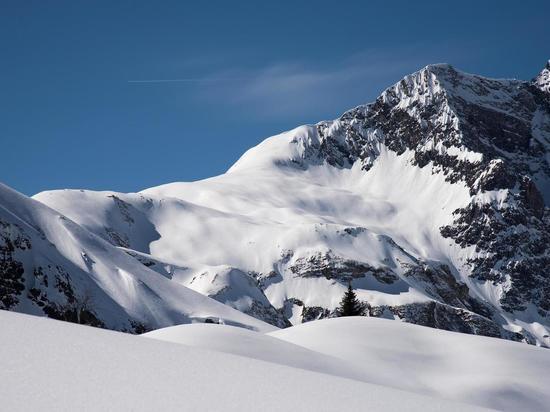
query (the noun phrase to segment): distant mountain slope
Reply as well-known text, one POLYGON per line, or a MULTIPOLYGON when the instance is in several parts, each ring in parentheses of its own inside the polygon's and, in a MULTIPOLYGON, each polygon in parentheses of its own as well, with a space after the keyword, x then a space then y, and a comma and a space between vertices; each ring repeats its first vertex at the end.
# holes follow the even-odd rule
POLYGON ((443 63, 413 73, 383 92, 375 102, 348 111, 338 119, 296 129, 268 139, 246 152, 226 174, 202 181, 164 185, 135 194, 81 191, 51 191, 34 197, 71 218, 90 231, 121 248, 152 269, 173 280, 277 326, 331 316, 349 280, 358 291, 359 297, 369 303, 369 315, 400 319, 438 328, 510 339, 550 346, 550 94, 546 88, 547 68, 532 81, 498 80, 463 73, 443 63))
POLYGON ((220 318, 228 323, 263 330, 269 330, 274 328, 169 280, 149 269, 127 254, 89 232, 63 215, 36 201, 0 184, 0 309, 6 309, 112 329, 137 333, 165 326, 196 321, 202 322, 209 317, 220 318))

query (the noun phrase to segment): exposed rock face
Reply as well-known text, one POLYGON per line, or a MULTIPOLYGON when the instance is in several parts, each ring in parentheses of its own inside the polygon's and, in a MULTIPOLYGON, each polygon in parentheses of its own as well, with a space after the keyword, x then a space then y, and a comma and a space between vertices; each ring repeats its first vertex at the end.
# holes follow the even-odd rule
MULTIPOLYGON (((421 167, 430 164, 436 170, 442 170, 451 182, 462 180, 466 181, 474 193, 479 190, 491 190, 513 188, 518 177, 542 171, 546 174, 550 173, 549 165, 543 155, 548 151, 547 135, 540 136, 540 130, 548 131, 549 101, 530 83, 511 80, 493 80, 471 75, 466 75, 447 65, 433 65, 405 78, 394 86, 388 89, 372 104, 353 109, 334 122, 324 122, 317 125, 321 142, 316 155, 333 165, 343 167, 360 159, 366 169, 377 155, 376 143, 381 142, 399 154, 407 150, 415 151, 415 162, 421 167), (486 185, 475 184, 480 177, 486 180, 486 185), (463 156, 458 153, 454 148, 461 149, 463 156)), ((315 156, 311 150, 305 157, 315 156)))
POLYGON ((423 282, 425 292, 434 299, 456 308, 465 309, 476 312, 485 316, 490 316, 491 310, 478 300, 471 296, 467 285, 456 280, 455 276, 453 276, 448 266, 442 265, 435 267, 424 264, 412 267, 403 275, 407 278, 411 278, 418 282, 423 282))
POLYGON ((20 225, 0 220, 0 309, 8 310, 13 309, 23 300, 32 302, 45 314, 51 318, 99 327, 104 327, 104 323, 94 313, 93 306, 89 296, 81 296, 76 293, 73 287, 71 278, 65 269, 60 266, 44 265, 35 265, 31 267, 23 262, 31 260, 32 246, 32 239, 20 225))
POLYGON ((335 315, 335 312, 323 307, 319 306, 305 306, 301 300, 294 298, 290 298, 285 301, 285 304, 283 308, 283 312, 287 318, 291 319, 293 315, 292 310, 293 310, 292 306, 298 307, 298 319, 297 319, 300 323, 332 317, 335 315))
POLYGON ((545 68, 541 72, 533 81, 534 85, 544 92, 549 93, 550 93, 550 59, 546 64, 545 68))
POLYGON ((18 261, 14 258, 15 249, 26 250, 31 248, 31 244, 29 239, 23 235, 20 227, 11 224, 7 222, 0 221, 0 309, 8 310, 15 306, 19 301, 19 297, 25 288, 24 277, 23 278, 24 270, 22 263, 18 261))
POLYGON ((149 255, 129 250, 125 251, 144 265, 171 280, 181 283, 194 290, 274 326, 283 328, 291 325, 281 310, 277 310, 269 301, 262 290, 260 281, 257 273, 246 273, 238 269, 229 266, 196 268, 171 265, 153 258, 149 255))
POLYGON ((305 257, 301 257, 295 260, 293 264, 288 267, 291 272, 301 277, 324 277, 327 279, 338 279, 344 281, 349 281, 354 278, 364 277, 367 275, 371 275, 381 282, 387 283, 391 284, 399 279, 389 268, 375 268, 366 263, 345 259, 335 255, 330 251, 325 253, 318 253, 305 257))
POLYGON ((513 335, 504 330, 495 322, 488 318, 479 315, 473 312, 443 304, 436 302, 431 302, 423 304, 414 304, 395 306, 370 307, 369 315, 378 317, 382 316, 388 311, 394 316, 402 320, 407 322, 435 328, 459 332, 493 337, 514 338, 513 340, 523 340, 523 335, 513 335))
POLYGON ((204 282, 207 289, 202 292, 218 301, 264 321, 277 327, 286 327, 291 325, 279 310, 275 309, 266 297, 259 286, 259 282, 251 275, 234 268, 220 268, 206 271, 196 276, 189 284, 192 288, 194 282, 204 282))

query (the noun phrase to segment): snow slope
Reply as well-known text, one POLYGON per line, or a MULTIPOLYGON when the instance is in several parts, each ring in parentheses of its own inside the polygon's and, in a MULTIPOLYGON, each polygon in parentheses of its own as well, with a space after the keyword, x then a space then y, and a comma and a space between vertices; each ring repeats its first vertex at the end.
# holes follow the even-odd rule
POLYGON ((370 382, 423 394, 470 403, 500 410, 513 411, 527 410, 532 411, 550 410, 550 395, 547 378, 550 367, 550 355, 547 349, 486 337, 461 334, 375 318, 356 318, 352 317, 316 321, 269 333, 269 335, 311 350, 339 358, 360 367, 370 382))
POLYGON ((481 408, 414 394, 394 389, 235 355, 172 343, 20 314, 0 311, 0 329, 2 333, 2 350, 0 354, 0 395, 3 409, 13 411, 44 410, 48 411, 71 410, 122 410, 145 411, 155 410, 226 411, 260 410, 267 411, 292 410, 308 411, 353 410, 402 411, 404 407, 412 411, 475 411, 481 408))
POLYGON ((5 186, 0 183, 0 243, 2 276, 0 280, 0 308, 41 315, 120 330, 135 332, 183 323, 202 322, 209 317, 221 318, 227 323, 267 331, 275 328, 174 282, 151 270, 126 253, 88 231, 58 212, 5 186))
POLYGON ((307 370, 368 382, 362 369, 335 357, 307 349, 301 346, 286 342, 271 336, 242 328, 223 325, 205 324, 194 324, 192 325, 179 325, 160 329, 140 335, 144 337, 182 344, 195 347, 223 352, 307 370))
POLYGON ((199 182, 173 184, 133 194, 65 190, 41 193, 34 198, 72 217, 89 230, 108 238, 105 227, 126 235, 129 241, 124 246, 136 244, 141 238, 134 239, 132 230, 142 234, 137 217, 134 223, 115 226, 108 222, 119 221, 120 211, 113 200, 113 196, 129 205, 132 215, 143 217, 158 235, 149 238, 149 247, 138 252, 150 253, 149 259, 172 279, 198 291, 205 291, 198 281, 206 272, 220 279, 231 267, 263 277, 263 292, 275 308, 282 308, 290 298, 298 299, 307 307, 324 307, 332 311, 337 305, 347 284, 315 274, 305 278, 292 271, 316 257, 337 257, 344 265, 362 262, 375 269, 382 267, 394 272, 395 281, 391 283, 380 281, 373 275, 353 281, 361 296, 375 306, 431 301, 432 297, 403 275, 409 267, 421 260, 450 263, 445 251, 456 248, 433 231, 446 222, 453 210, 466 204, 468 198, 466 187, 445 183, 443 175, 434 177, 429 170, 421 170, 409 164, 406 156, 399 157, 385 150, 369 174, 365 175, 359 166, 348 169, 313 167, 307 171, 286 170, 275 167, 237 171, 199 182), (437 214, 427 205, 440 204, 437 214), (438 191, 434 198, 433 187, 445 187, 438 191), (132 227, 129 232, 124 225, 132 227), (392 192, 384 193, 388 187, 392 192))
POLYGON ((461 334, 377 318, 356 317, 319 320, 264 334, 222 325, 186 325, 170 327, 147 333, 143 336, 217 351, 330 374, 431 396, 507 411, 550 411, 550 395, 546 379, 550 365, 550 354, 544 349, 498 339, 461 334))

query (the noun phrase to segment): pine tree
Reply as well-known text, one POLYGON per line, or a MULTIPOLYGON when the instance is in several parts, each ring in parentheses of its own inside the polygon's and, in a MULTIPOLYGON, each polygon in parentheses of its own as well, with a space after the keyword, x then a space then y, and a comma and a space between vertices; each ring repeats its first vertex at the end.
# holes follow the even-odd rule
POLYGON ((364 305, 358 300, 356 295, 352 288, 351 281, 348 285, 348 288, 343 297, 340 303, 340 305, 337 311, 339 316, 359 316, 364 315, 364 305))

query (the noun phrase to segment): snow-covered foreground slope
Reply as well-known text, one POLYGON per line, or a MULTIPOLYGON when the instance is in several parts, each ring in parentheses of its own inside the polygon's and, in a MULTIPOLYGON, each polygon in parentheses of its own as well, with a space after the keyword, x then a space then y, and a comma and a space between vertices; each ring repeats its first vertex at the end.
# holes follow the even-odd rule
POLYGON ((209 317, 222 319, 227 323, 265 331, 276 329, 271 326, 174 282, 151 270, 126 253, 88 231, 58 212, 5 186, 0 184, 0 309, 7 309, 135 333, 175 324, 205 321, 209 317))
POLYGON ((295 410, 306 411, 360 410, 381 411, 457 411, 482 410, 477 407, 419 395, 385 387, 230 354, 109 331, 8 312, 0 310, 0 329, 2 333, 2 349, 0 353, 0 397, 3 409, 12 411, 45 410, 49 411, 70 410, 119 410, 148 411, 152 410, 267 411, 295 410))
POLYGON ((544 349, 496 339, 444 331, 382 319, 359 317, 315 321, 262 335, 256 332, 220 325, 185 325, 166 328, 148 333, 143 336, 267 361, 340 376, 426 395, 507 411, 541 411, 550 410, 550 391, 548 391, 547 376, 550 365, 550 354, 544 349))
POLYGON ((301 346, 286 342, 278 338, 241 328, 223 325, 205 324, 195 324, 193 325, 181 325, 160 329, 141 335, 145 337, 223 352, 312 371, 368 382, 368 375, 363 372, 364 369, 335 357, 307 349, 301 346))
POLYGON ((517 411, 539 411, 550 410, 550 393, 547 378, 550 367, 550 353, 545 349, 492 338, 461 334, 375 318, 338 318, 317 321, 270 333, 269 335, 306 348, 342 359, 362 369, 367 381, 415 392, 475 404, 500 410, 517 411))

